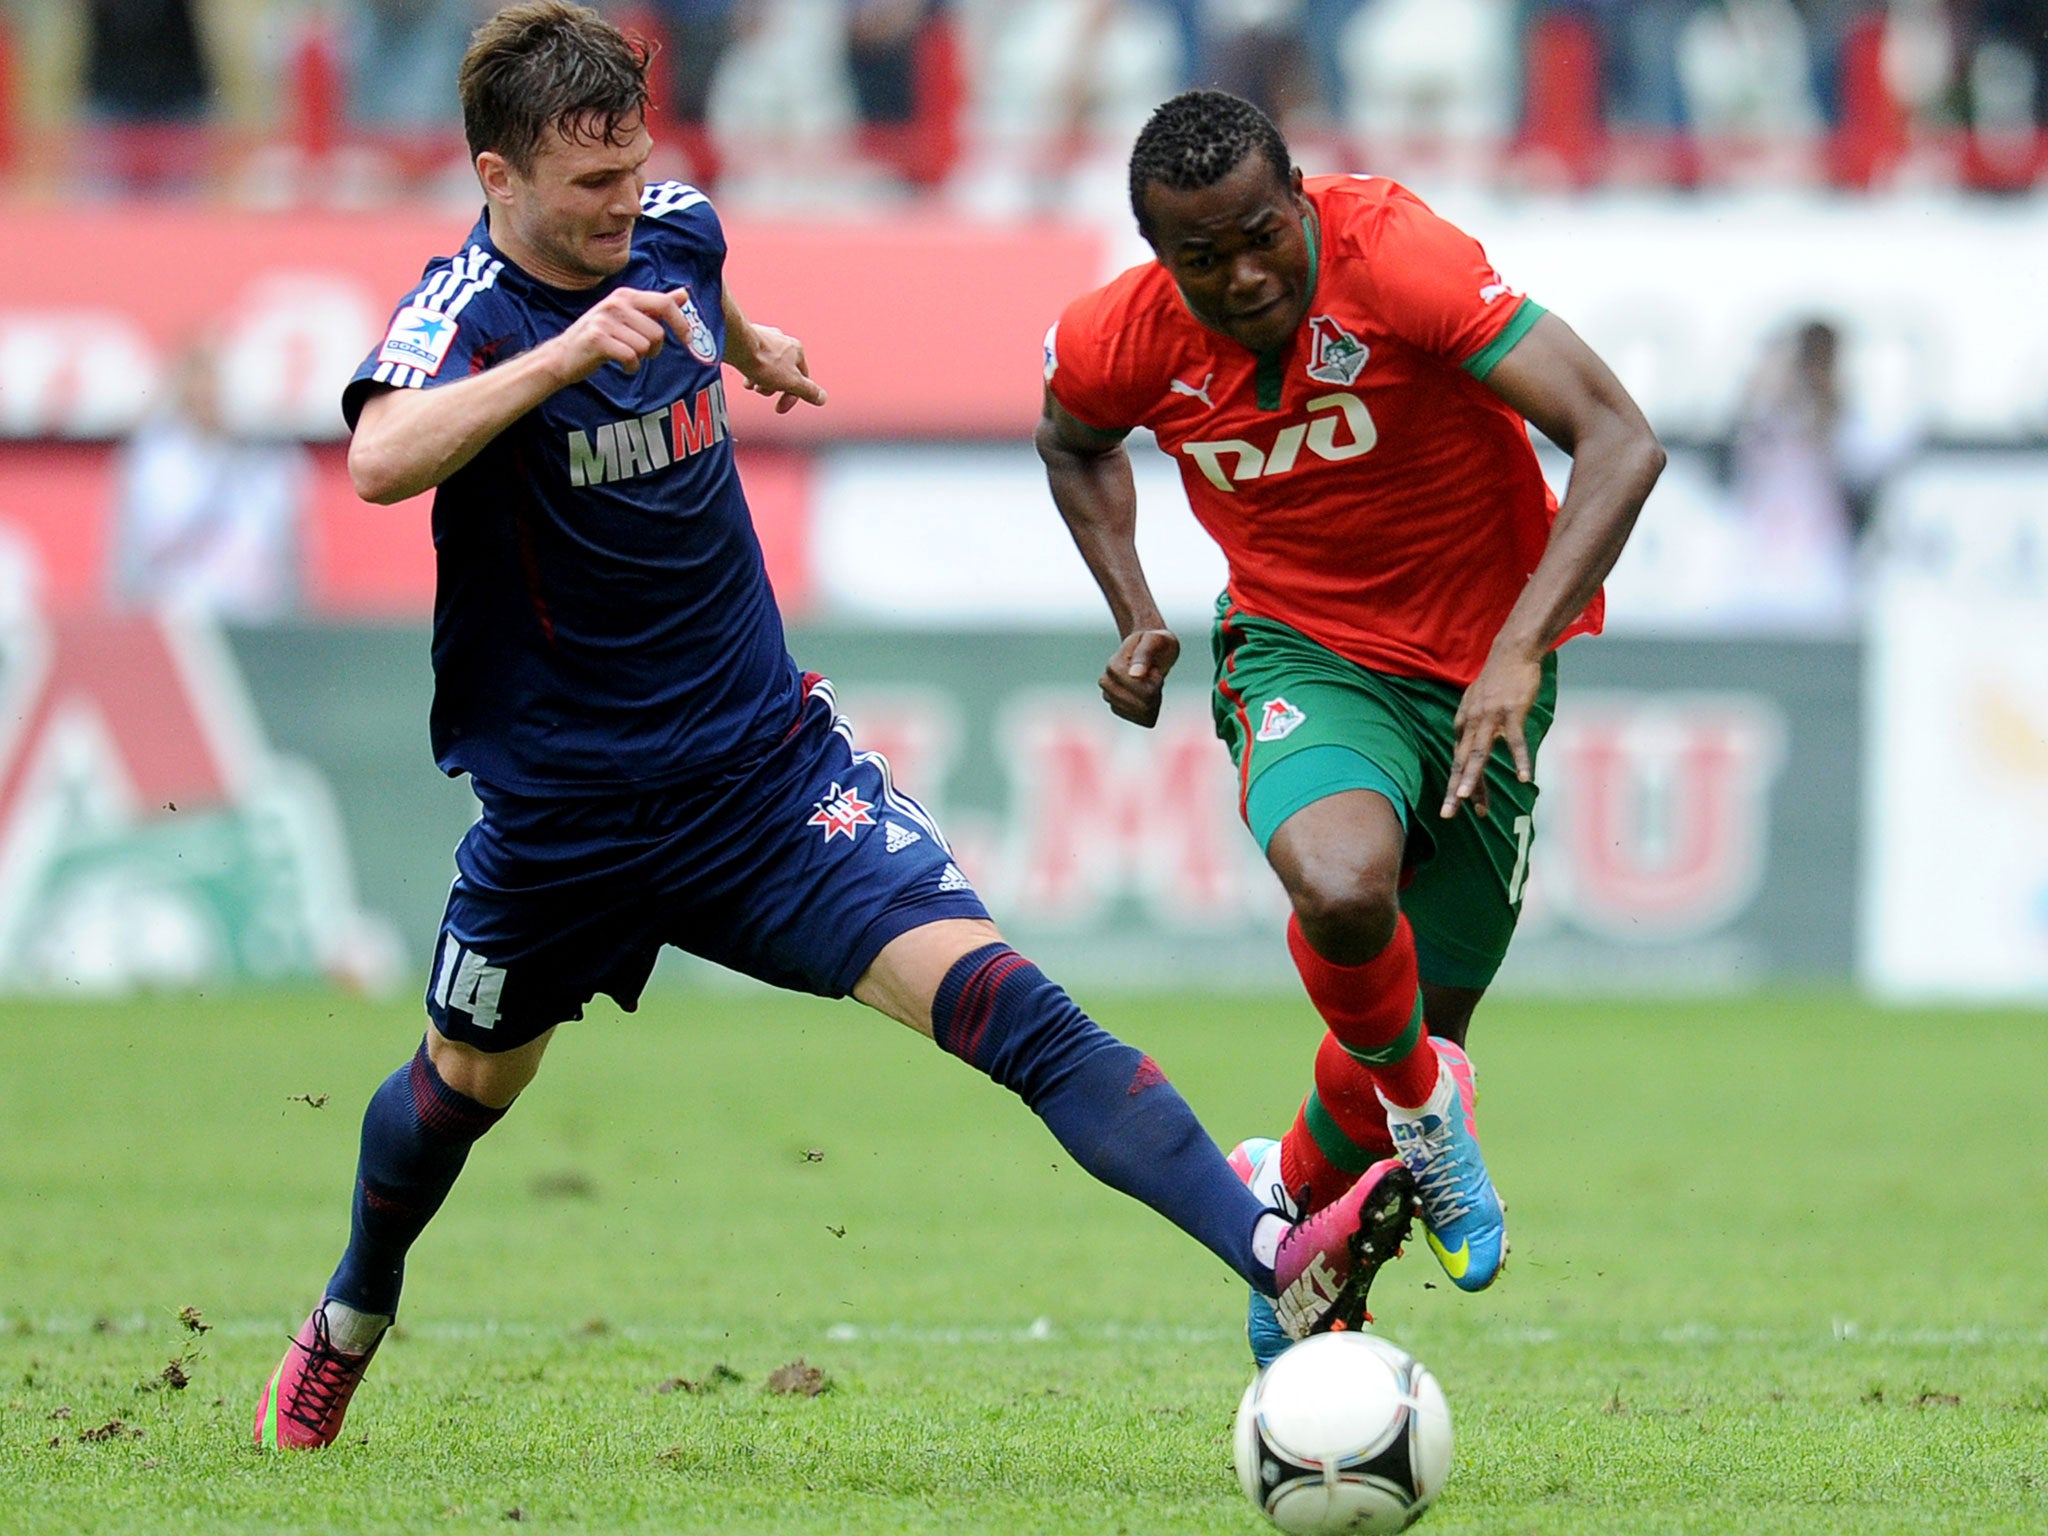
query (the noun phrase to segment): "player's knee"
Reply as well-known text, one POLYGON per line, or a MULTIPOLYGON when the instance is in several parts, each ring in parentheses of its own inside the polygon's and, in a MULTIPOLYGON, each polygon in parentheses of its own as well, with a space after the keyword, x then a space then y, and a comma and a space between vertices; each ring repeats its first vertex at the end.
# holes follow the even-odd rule
POLYGON ((448 1038, 430 1025, 426 1037, 427 1055, 439 1080, 455 1093, 493 1110, 508 1108, 537 1074, 552 1029, 527 1044, 504 1052, 487 1052, 448 1038))
POLYGON ((1326 869, 1307 872, 1288 890, 1305 938, 1317 954, 1336 965, 1357 965, 1366 963, 1386 948, 1394 936, 1400 913, 1397 885, 1368 871, 1326 869))

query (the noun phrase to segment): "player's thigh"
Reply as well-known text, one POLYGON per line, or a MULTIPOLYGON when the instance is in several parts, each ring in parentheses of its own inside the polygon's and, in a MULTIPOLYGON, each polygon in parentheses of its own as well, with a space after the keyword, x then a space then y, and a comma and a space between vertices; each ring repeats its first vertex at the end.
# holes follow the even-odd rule
MULTIPOLYGON (((559 866, 528 851, 508 859, 499 848, 477 848, 491 843, 491 827, 481 821, 466 839, 443 918, 425 1000, 431 1028, 449 1043, 488 1055, 526 1050, 560 1023, 582 1018, 584 1005, 603 992, 628 1009, 635 1007, 660 949, 657 917, 637 880, 584 868, 575 879, 558 879, 559 866)), ((498 1089, 519 1071, 515 1064, 489 1075, 498 1089)))
POLYGON ((1441 823, 1434 834, 1434 854, 1417 868, 1400 901, 1415 934, 1419 972, 1425 982, 1441 987, 1483 989, 1490 984, 1506 954, 1517 923, 1533 830, 1534 786, 1515 783, 1513 776, 1489 772, 1491 813, 1482 818, 1465 807, 1452 822, 1441 823))
POLYGON ((937 923, 988 923, 989 915, 929 812, 895 784, 885 758, 858 748, 850 724, 835 714, 829 689, 815 684, 799 728, 720 809, 728 824, 745 827, 732 855, 707 868, 701 861, 665 923, 664 938, 685 950, 780 987, 834 997, 847 996, 894 940, 937 923))
POLYGON ((1215 725, 1238 770, 1240 811, 1262 849, 1269 848, 1276 830, 1306 805, 1352 788, 1376 789, 1404 816, 1421 791, 1425 762, 1402 698, 1383 679, 1276 621, 1239 618, 1220 620, 1215 638, 1216 673, 1212 704, 1215 725))

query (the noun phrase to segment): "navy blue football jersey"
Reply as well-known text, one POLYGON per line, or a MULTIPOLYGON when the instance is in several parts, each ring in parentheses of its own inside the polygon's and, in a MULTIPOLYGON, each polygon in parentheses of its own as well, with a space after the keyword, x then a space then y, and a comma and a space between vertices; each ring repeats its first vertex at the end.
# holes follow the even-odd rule
POLYGON ((432 746, 442 770, 523 795, 602 793, 675 785, 766 750, 796 722, 801 693, 734 462, 721 364, 723 231, 707 197, 680 182, 647 186, 628 266, 601 285, 571 292, 546 285, 502 257, 481 219, 460 254, 431 262, 344 393, 349 425, 378 388, 432 388, 468 378, 556 336, 613 289, 687 290, 691 332, 631 373, 611 363, 515 422, 437 489, 431 520, 438 568, 433 640, 432 746))

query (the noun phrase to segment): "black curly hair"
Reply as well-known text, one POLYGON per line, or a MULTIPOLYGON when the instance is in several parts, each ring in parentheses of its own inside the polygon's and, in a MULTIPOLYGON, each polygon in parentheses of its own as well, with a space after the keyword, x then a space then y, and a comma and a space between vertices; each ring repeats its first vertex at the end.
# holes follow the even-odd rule
POLYGON ((1129 168, 1130 200, 1140 231, 1149 238, 1152 232, 1145 205, 1145 190, 1155 183, 1180 192, 1212 186, 1230 174, 1250 153, 1261 153, 1284 183, 1290 179, 1293 160, 1278 127, 1257 105, 1233 94, 1213 89, 1196 89, 1172 97, 1153 112, 1135 141, 1129 168))

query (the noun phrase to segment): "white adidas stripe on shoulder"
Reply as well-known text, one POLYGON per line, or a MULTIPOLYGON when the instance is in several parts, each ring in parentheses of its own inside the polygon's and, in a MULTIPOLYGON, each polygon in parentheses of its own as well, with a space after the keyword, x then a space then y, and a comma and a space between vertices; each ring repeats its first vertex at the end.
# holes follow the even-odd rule
POLYGON ((429 283, 414 302, 421 307, 446 313, 451 319, 457 318, 476 295, 494 286, 505 264, 493 258, 480 246, 473 245, 451 261, 450 266, 429 283))
POLYGON ((707 195, 695 187, 681 181, 662 181, 648 184, 643 191, 641 202, 641 212, 644 217, 659 218, 709 202, 707 195))

